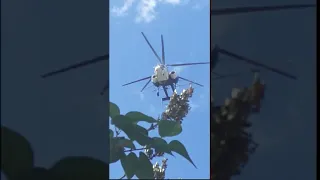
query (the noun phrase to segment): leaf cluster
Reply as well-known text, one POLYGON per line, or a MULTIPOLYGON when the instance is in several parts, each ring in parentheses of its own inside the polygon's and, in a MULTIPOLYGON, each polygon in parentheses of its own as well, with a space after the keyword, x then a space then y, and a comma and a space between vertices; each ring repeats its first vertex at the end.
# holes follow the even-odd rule
POLYGON ((38 167, 34 165, 34 154, 31 146, 27 139, 18 133, 6 127, 1 126, 1 155, 2 159, 1 164, 1 170, 4 174, 8 180, 69 180, 73 179, 82 180, 86 180, 90 179, 95 180, 102 180, 109 179, 108 164, 102 161, 89 157, 67 157, 60 160, 53 165, 49 168, 38 167))
POLYGON ((109 108, 110 110, 110 114, 111 124, 122 131, 127 137, 117 135, 113 130, 109 129, 110 147, 110 159, 109 163, 114 163, 120 161, 125 173, 125 176, 130 180, 134 175, 140 179, 154 179, 155 174, 153 164, 152 166, 151 160, 155 157, 159 157, 168 154, 173 156, 173 151, 185 158, 196 167, 189 155, 184 145, 179 140, 173 140, 169 143, 163 138, 168 137, 178 136, 182 131, 182 127, 180 122, 160 119, 155 119, 140 112, 133 111, 129 112, 124 115, 120 113, 119 107, 115 104, 110 102, 109 108), (160 137, 149 137, 149 131, 157 129, 160 137), (147 129, 139 125, 138 122, 145 122, 150 124, 150 127, 147 129), (134 144, 138 144, 143 148, 137 148, 134 144), (137 155, 133 151, 141 150, 137 155))

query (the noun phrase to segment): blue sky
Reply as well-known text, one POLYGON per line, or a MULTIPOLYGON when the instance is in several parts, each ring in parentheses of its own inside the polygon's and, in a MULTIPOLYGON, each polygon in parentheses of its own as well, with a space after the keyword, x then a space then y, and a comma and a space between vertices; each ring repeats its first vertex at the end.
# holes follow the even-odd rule
MULTIPOLYGON (((2 1, 1 23, 2 27, 1 38, 1 86, 1 124, 11 128, 25 136, 30 142, 35 152, 35 162, 37 166, 50 167, 59 159, 66 156, 89 156, 108 161, 106 138, 108 134, 105 124, 107 116, 105 99, 100 97, 99 92, 108 77, 103 75, 106 71, 106 63, 98 64, 44 80, 39 77, 42 73, 100 55, 107 53, 109 38, 106 9, 108 9, 109 2, 104 0, 90 2, 77 0, 63 1, 48 1, 30 0, 22 4, 15 1, 2 1)), ((292 180, 315 179, 316 175, 316 23, 316 11, 307 10, 218 17, 214 17, 214 41, 222 47, 293 73, 300 78, 296 81, 291 81, 272 73, 264 71, 262 75, 268 86, 261 114, 252 119, 254 139, 261 144, 256 153, 252 156, 242 175, 234 179, 241 180, 279 180, 288 179, 292 180)), ((111 16, 111 44, 115 49, 110 49, 112 55, 117 56, 118 61, 111 60, 111 77, 116 76, 120 78, 118 83, 111 80, 112 85, 120 94, 111 92, 111 100, 119 104, 124 112, 131 110, 148 110, 149 102, 160 107, 160 100, 150 91, 146 91, 144 101, 139 101, 139 95, 134 95, 134 91, 138 92, 141 87, 137 85, 125 88, 120 87, 121 84, 139 77, 125 72, 119 62, 131 63, 133 56, 145 56, 138 62, 146 67, 140 76, 151 74, 156 61, 150 50, 143 41, 140 31, 144 31, 158 50, 160 45, 160 33, 164 34, 167 49, 171 46, 179 59, 169 60, 169 51, 167 51, 168 62, 201 61, 206 59, 208 45, 203 45, 203 49, 195 47, 207 43, 207 38, 200 35, 208 35, 207 12, 195 10, 202 8, 200 0, 178 5, 164 4, 157 6, 157 19, 149 23, 144 22, 136 23, 138 1, 127 12, 127 16, 119 17, 111 16), (126 61, 121 61, 123 52, 116 46, 128 46, 128 43, 113 38, 122 38, 130 34, 129 39, 136 38, 137 45, 141 46, 141 52, 134 51, 126 61), (187 40, 184 34, 200 31, 189 46, 184 47, 185 52, 193 52, 196 56, 183 59, 178 47, 183 46, 187 40), (181 21, 190 21, 193 17, 192 25, 199 23, 200 30, 189 28, 186 23, 175 23, 173 16, 181 21), (134 104, 130 106, 119 98, 121 91, 123 96, 132 102, 138 102, 140 106, 134 104), (125 30, 124 25, 130 27, 130 33, 123 33, 117 37, 115 32, 120 33, 125 30), (116 30, 115 22, 120 25, 116 30), (187 14, 186 19, 181 16, 187 14), (120 53, 113 53, 116 49, 120 53)), ((199 169, 195 170, 188 162, 178 156, 169 160, 168 178, 206 177, 209 165, 208 151, 208 117, 198 118, 207 113, 209 104, 196 96, 206 95, 208 89, 198 87, 192 100, 200 107, 190 114, 184 123, 184 132, 178 137, 186 146, 199 169), (201 141, 191 140, 199 137, 206 138, 201 141), (196 121, 201 121, 203 125, 196 127, 196 121), (198 128, 193 132, 192 127, 198 128), (197 149, 200 143, 201 150, 197 149)), ((250 5, 264 5, 302 3, 302 0, 283 0, 279 1, 253 0, 236 1, 232 0, 213 0, 214 8, 250 5)), ((242 77, 217 82, 215 92, 219 96, 229 96, 230 88, 252 82, 250 77, 242 77)), ((243 63, 222 60, 216 70, 221 73, 229 73, 247 70, 249 66, 243 63), (229 66, 228 62, 232 62, 233 66, 229 66)), ((199 77, 207 66, 193 67, 198 72, 191 74, 188 68, 181 72, 182 75, 206 85, 208 75, 199 77)), ((111 165, 113 179, 122 176, 121 168, 116 165, 111 165)), ((121 7, 124 1, 112 0, 111 6, 121 7)))
MULTIPOLYGON (((204 62, 209 62, 209 2, 204 0, 190 1, 174 0, 152 1, 154 0, 120 1, 110 1, 111 14, 110 19, 110 101, 115 103, 120 107, 122 114, 131 111, 140 111, 156 118, 165 108, 161 103, 161 97, 165 94, 160 91, 160 97, 156 97, 156 92, 151 91, 155 88, 148 88, 143 93, 139 93, 145 82, 136 83, 123 88, 121 85, 147 76, 151 76, 153 72, 153 67, 157 64, 157 60, 141 34, 142 30, 160 56, 161 44, 160 35, 163 34, 165 49, 167 63, 204 62)), ((167 174, 167 178, 209 178, 209 172, 210 160, 209 151, 210 147, 209 134, 209 89, 210 85, 209 80, 209 65, 199 65, 175 69, 181 76, 204 85, 204 87, 197 87, 195 84, 195 93, 191 100, 192 110, 183 122, 183 131, 179 136, 172 138, 168 138, 167 141, 176 139, 182 142, 185 146, 198 169, 196 169, 186 160, 178 155, 175 157, 169 157, 167 174)), ((120 162, 110 165, 110 178, 119 178, 124 174, 120 162)), ((181 82, 180 84, 187 88, 188 83, 181 82)), ((177 92, 181 92, 182 87, 180 87, 177 92)), ((155 131, 151 136, 157 136, 155 131)), ((162 159, 155 159, 160 162, 162 159)))

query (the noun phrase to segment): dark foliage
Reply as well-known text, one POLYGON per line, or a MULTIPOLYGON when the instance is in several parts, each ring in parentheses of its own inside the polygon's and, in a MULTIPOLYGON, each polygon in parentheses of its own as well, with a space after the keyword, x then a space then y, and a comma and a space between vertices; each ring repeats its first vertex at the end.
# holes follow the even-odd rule
POLYGON ((218 180, 230 180, 232 176, 238 175, 241 173, 241 169, 248 163, 249 156, 254 153, 259 144, 253 141, 251 134, 247 132, 247 129, 251 127, 251 123, 249 120, 250 114, 257 113, 260 111, 260 102, 264 97, 264 91, 265 85, 261 83, 257 73, 253 83, 250 88, 237 89, 233 89, 231 99, 226 99, 225 104, 219 106, 215 106, 212 100, 211 113, 211 154, 211 179, 218 180))

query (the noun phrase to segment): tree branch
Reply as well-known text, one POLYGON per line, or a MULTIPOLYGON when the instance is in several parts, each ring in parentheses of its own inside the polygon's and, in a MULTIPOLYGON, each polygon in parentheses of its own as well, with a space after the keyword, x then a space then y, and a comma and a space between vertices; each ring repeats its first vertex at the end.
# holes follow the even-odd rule
POLYGON ((126 177, 125 173, 123 176, 118 179, 124 179, 126 177))
POLYGON ((126 150, 123 152, 130 152, 142 150, 147 149, 145 148, 137 148, 139 149, 134 149, 126 150))
POLYGON ((149 131, 156 129, 158 126, 158 124, 151 124, 151 126, 146 130, 149 131))

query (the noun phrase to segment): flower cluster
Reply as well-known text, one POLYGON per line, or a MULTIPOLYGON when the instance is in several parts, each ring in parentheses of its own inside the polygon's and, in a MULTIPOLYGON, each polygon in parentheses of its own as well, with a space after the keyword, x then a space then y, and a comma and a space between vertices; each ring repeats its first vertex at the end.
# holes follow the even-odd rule
POLYGON ((239 89, 235 88, 232 90, 231 97, 226 99, 223 105, 212 107, 211 127, 212 155, 213 155, 212 174, 217 179, 230 179, 231 176, 239 174, 242 167, 248 162, 249 156, 251 154, 255 151, 258 146, 258 144, 253 141, 251 134, 247 132, 247 128, 251 127, 251 124, 248 119, 251 114, 260 112, 260 102, 264 97, 264 89, 265 85, 260 82, 260 78, 256 75, 253 83, 251 87, 239 89))
POLYGON ((157 179, 165 179, 165 173, 167 166, 167 160, 169 160, 165 158, 162 160, 162 164, 160 166, 157 161, 153 166, 154 178, 157 179))
POLYGON ((167 105, 166 109, 162 114, 162 119, 165 120, 170 120, 175 121, 182 122, 183 118, 185 118, 191 108, 190 107, 189 102, 189 98, 192 97, 193 91, 194 93, 194 88, 190 85, 191 86, 187 89, 184 89, 180 95, 175 91, 171 97, 170 98, 169 104, 167 105))

